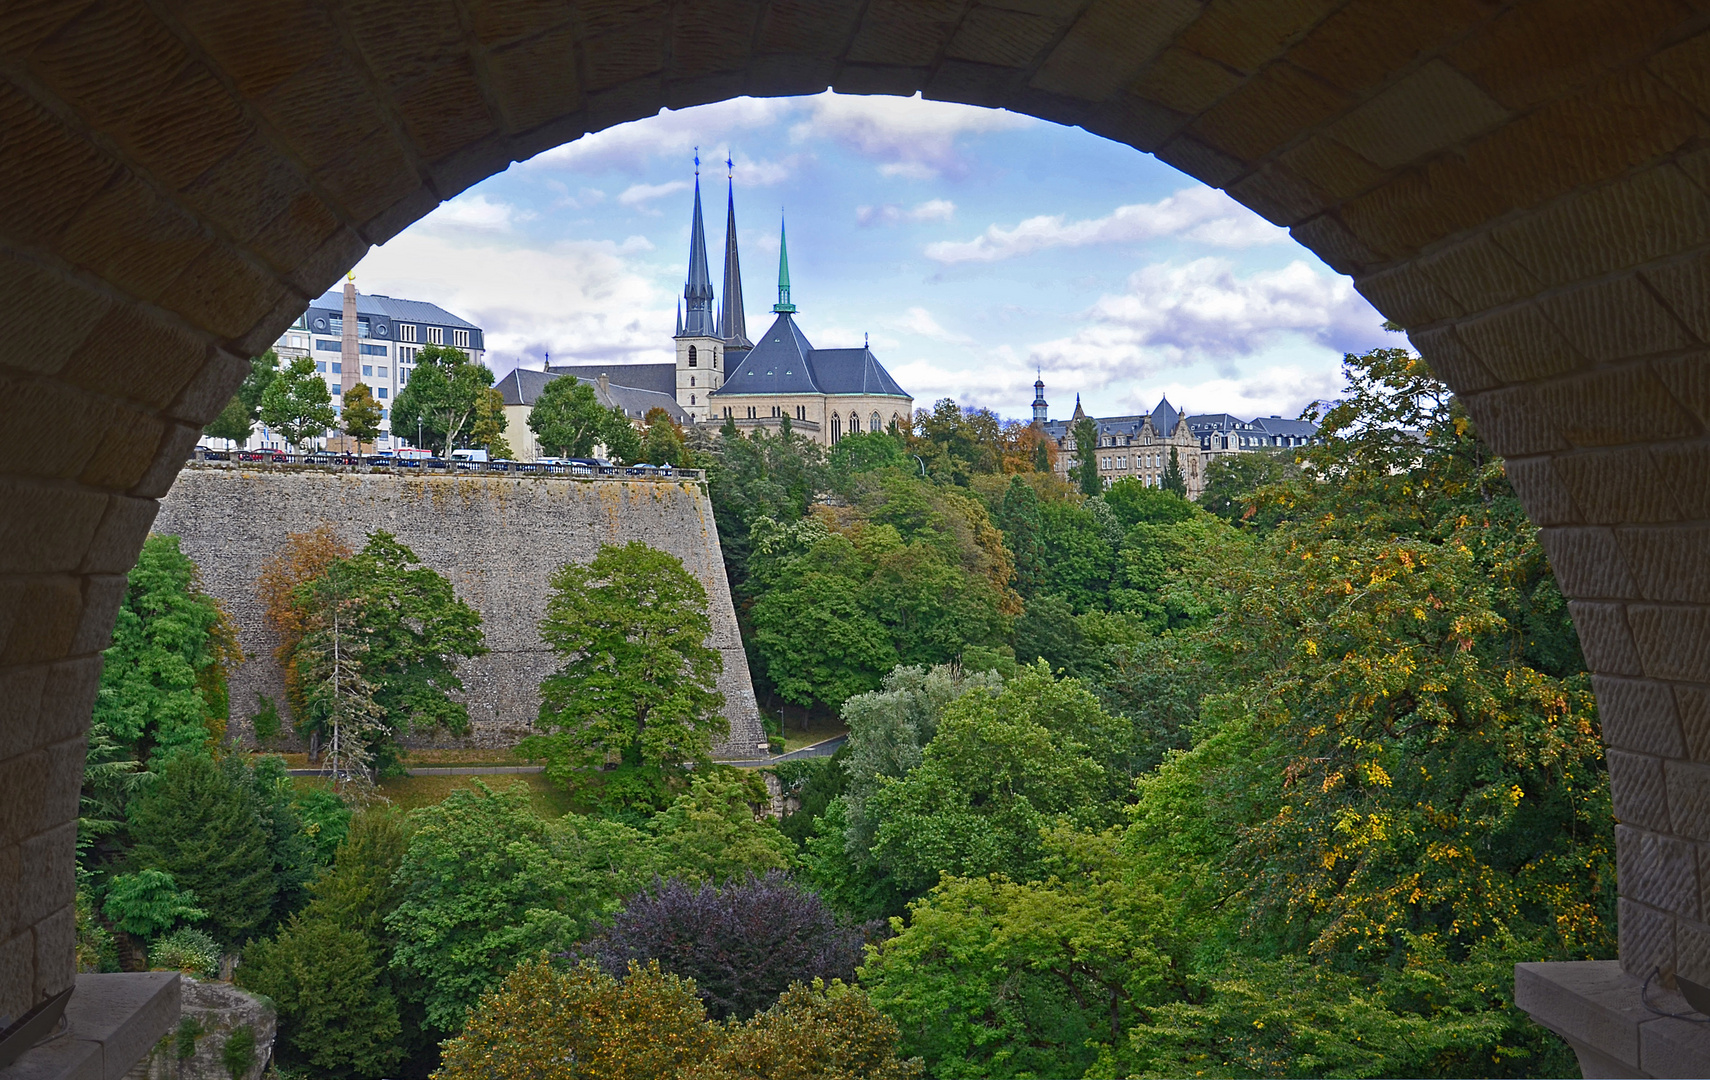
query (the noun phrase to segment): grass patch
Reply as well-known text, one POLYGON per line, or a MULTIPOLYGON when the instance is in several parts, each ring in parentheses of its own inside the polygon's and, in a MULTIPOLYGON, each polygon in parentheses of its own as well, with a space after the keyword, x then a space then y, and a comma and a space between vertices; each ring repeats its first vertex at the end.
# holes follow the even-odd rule
MULTIPOLYGON (((437 804, 457 789, 474 789, 477 780, 496 790, 504 790, 519 782, 528 788, 531 806, 542 817, 555 818, 577 809, 564 789, 548 781, 542 773, 516 775, 462 776, 410 776, 387 779, 378 784, 379 793, 393 805, 406 811, 437 804)), ((299 791, 328 786, 328 781, 320 777, 293 777, 293 782, 299 791)))
MULTIPOLYGON (((477 766, 508 766, 533 764, 508 748, 435 748, 431 749, 408 749, 401 761, 406 767, 477 766)), ((309 761, 306 752, 276 753, 265 751, 261 752, 283 758, 288 768, 301 769, 316 767, 309 761)))

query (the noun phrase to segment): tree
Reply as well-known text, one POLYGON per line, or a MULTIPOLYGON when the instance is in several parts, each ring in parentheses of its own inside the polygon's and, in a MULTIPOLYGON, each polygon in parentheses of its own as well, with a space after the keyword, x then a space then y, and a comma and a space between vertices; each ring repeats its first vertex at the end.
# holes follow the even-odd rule
POLYGON ((1251 451, 1224 454, 1208 463, 1198 503, 1209 512, 1235 525, 1267 530, 1277 525, 1285 514, 1284 507, 1264 495, 1270 488, 1296 476, 1299 471, 1291 452, 1280 450, 1259 449, 1251 451))
POLYGON ((403 894, 383 923, 395 942, 391 963, 400 976, 419 981, 427 1024, 444 1031, 458 1031, 470 1007, 516 965, 544 949, 560 953, 586 934, 594 918, 609 913, 618 897, 632 893, 645 877, 643 836, 617 822, 573 815, 549 821, 535 815, 523 784, 499 793, 478 782, 475 790, 458 789, 440 803, 412 812, 410 844, 394 877, 403 894))
POLYGON ((1016 589, 1023 598, 1031 598, 1043 584, 1047 557, 1044 545, 1044 521, 1039 497, 1034 487, 1019 476, 1014 476, 1005 490, 1001 504, 996 514, 996 521, 1014 558, 1016 589))
POLYGON ((1125 767, 1118 782, 1111 767, 1125 765, 1129 731, 1123 720, 1103 713, 1094 697, 1074 680, 1057 681, 1041 666, 1027 669, 995 696, 964 695, 946 707, 935 737, 923 748, 921 764, 901 779, 882 783, 866 801, 866 811, 877 823, 872 847, 873 859, 893 876, 901 889, 917 895, 937 883, 941 872, 963 877, 1002 874, 1021 881, 1036 873, 1043 852, 1040 831, 1061 815, 1086 824, 1110 823, 1113 802, 1128 787, 1125 767))
POLYGON ((127 578, 125 592, 115 619, 111 646, 104 652, 100 686, 94 709, 94 730, 120 743, 141 762, 156 753, 201 749, 223 736, 228 717, 227 672, 242 659, 234 628, 216 599, 201 590, 196 565, 182 553, 177 536, 150 534, 127 578))
POLYGON ((372 442, 381 431, 382 411, 366 383, 358 382, 344 394, 342 412, 342 429, 346 435, 355 440, 360 454, 364 443, 372 442))
POLYGON ((155 869, 145 869, 135 873, 117 875, 108 884, 103 911, 120 931, 142 938, 151 938, 170 930, 181 921, 205 919, 207 912, 195 906, 196 898, 192 891, 178 889, 171 874, 155 869))
POLYGON ((1168 525, 1193 518, 1196 512, 1192 503, 1187 502, 1183 496, 1167 488, 1150 487, 1137 477, 1126 477, 1115 482, 1103 493, 1102 500, 1112 511, 1124 530, 1138 524, 1168 525))
POLYGON ((784 991, 775 1005, 736 1028, 727 1028, 728 1037, 698 1075, 710 1080, 765 1077, 769 1080, 915 1080, 923 1074, 919 1058, 899 1059, 900 1041, 896 1023, 875 1007, 863 991, 834 979, 828 986, 816 978, 811 986, 797 981, 784 991))
POLYGON ((707 762, 714 740, 725 736, 729 725, 719 712, 725 701, 715 684, 723 666, 721 655, 705 643, 711 632, 705 589, 675 556, 633 541, 622 547, 604 544, 590 565, 566 565, 555 573, 540 632, 562 662, 542 683, 539 727, 549 734, 530 736, 519 745, 524 754, 546 760, 548 776, 565 785, 583 781, 586 769, 614 760, 647 777, 676 775, 684 762, 707 762))
POLYGON ((1099 436, 1097 425, 1091 417, 1083 417, 1071 426, 1070 433, 1076 444, 1076 464, 1074 478, 1082 493, 1090 497, 1100 495, 1104 489, 1097 458, 1099 436))
POLYGON ((1181 469, 1177 446, 1170 446, 1169 460, 1160 482, 1160 489, 1174 494, 1181 498, 1185 499, 1187 494, 1186 482, 1181 469))
POLYGON ((130 856, 138 868, 160 870, 197 897, 197 905, 205 910, 209 928, 226 946, 237 946, 269 921, 278 884, 269 823, 264 821, 249 791, 206 755, 182 751, 168 757, 155 771, 155 779, 140 790, 129 808, 130 833, 135 843, 130 856))
POLYGON ((623 975, 632 963, 658 962, 663 970, 691 980, 713 1019, 746 1019, 772 1006, 791 983, 819 979, 852 979, 865 942, 862 929, 845 924, 813 893, 801 889, 775 871, 718 886, 706 881, 696 888, 680 878, 654 882, 652 888, 633 897, 578 950, 611 975, 623 975))
POLYGON ((490 385, 481 394, 475 419, 471 430, 470 441, 472 445, 486 450, 490 460, 508 460, 514 457, 514 451, 504 435, 508 425, 502 392, 490 385))
POLYGON ((1185 989, 1178 965, 1186 945, 1170 904, 1145 881, 1131 882, 1116 833, 1096 835, 1054 829, 1047 838, 1048 876, 1027 884, 1000 876, 947 879, 910 906, 906 928, 870 951, 860 974, 876 1006, 897 1020, 903 1052, 922 1055, 932 1076, 1129 1076, 1128 1031, 1185 989))
MULTIPOLYGON (((454 347, 430 344, 420 349, 408 383, 395 400, 392 411, 392 430, 402 434, 417 430, 428 448, 441 457, 456 449, 477 445, 474 429, 485 412, 490 413, 491 403, 486 391, 492 387, 494 373, 486 366, 472 362, 466 351, 454 347)), ((503 432, 500 424, 493 436, 503 432)))
POLYGON ((655 465, 685 466, 689 463, 682 430, 663 408, 656 407, 648 411, 645 419, 646 427, 643 437, 641 459, 655 465))
POLYGON ((267 426, 280 432, 290 446, 300 448, 308 442, 325 434, 336 423, 337 417, 326 382, 316 370, 314 361, 306 356, 295 359, 266 386, 261 398, 260 419, 267 426))
POLYGON ((439 1080, 675 1080, 706 1059, 720 1040, 721 1029, 709 1023, 692 982, 663 971, 657 963, 633 967, 621 982, 587 962, 564 973, 554 969, 544 954, 512 971, 494 991, 480 999, 461 1034, 445 1044, 439 1080))
POLYGON ((692 778, 689 790, 648 821, 650 859, 661 871, 691 882, 721 882, 749 873, 791 869, 796 863, 795 848, 772 821, 760 818, 758 810, 770 801, 766 788, 757 776, 724 767, 692 778))
POLYGON ((263 618, 280 642, 273 653, 284 675, 287 701, 293 714, 300 716, 304 708, 303 693, 292 662, 295 651, 310 630, 313 609, 302 605, 298 597, 299 588, 322 576, 330 565, 351 555, 352 551, 336 534, 329 524, 323 523, 308 532, 288 534, 280 548, 264 562, 256 581, 256 592, 263 605, 263 618))
POLYGON ((532 407, 527 422, 542 449, 550 456, 585 458, 591 456, 595 444, 599 442, 608 422, 608 410, 599 404, 593 386, 572 376, 562 376, 548 383, 532 407))
POLYGON ((607 418, 602 428, 601 438, 607 457, 622 465, 634 464, 643 461, 643 447, 641 435, 631 423, 621 408, 614 407, 607 411, 607 418))
POLYGON ((372 810, 355 818, 330 871, 313 885, 314 900, 293 916, 275 939, 254 942, 245 949, 236 979, 242 987, 269 996, 279 1008, 282 1059, 289 1064, 303 1064, 326 1076, 383 1076, 405 1054, 400 1005, 388 963, 392 943, 383 923, 399 901, 401 889, 392 881, 409 842, 396 813, 372 810))
MULTIPOLYGON (((299 695, 298 729, 330 736, 335 715, 385 770, 395 766, 398 740, 416 731, 443 728, 458 734, 468 730, 468 706, 452 697, 464 688, 455 663, 487 652, 479 615, 456 595, 450 582, 389 533, 376 529, 358 554, 339 558, 326 537, 306 539, 289 550, 301 572, 313 574, 292 586, 288 623, 296 638, 286 661, 299 695)), ((270 591, 290 575, 285 564, 263 573, 270 591)))
POLYGON ((662 970, 658 964, 632 965, 623 980, 616 979, 586 961, 569 971, 559 971, 544 956, 511 972, 501 987, 481 1000, 463 1033, 445 1045, 440 1080, 810 1080, 914 1080, 920 1076, 920 1062, 896 1058, 897 1028, 872 1006, 864 993, 839 982, 792 986, 772 1008, 742 1024, 710 1024, 692 982, 662 970))
POLYGON ((260 357, 252 358, 250 368, 237 392, 217 418, 204 429, 206 435, 240 445, 248 441, 258 418, 266 389, 278 375, 279 357, 271 347, 260 357))

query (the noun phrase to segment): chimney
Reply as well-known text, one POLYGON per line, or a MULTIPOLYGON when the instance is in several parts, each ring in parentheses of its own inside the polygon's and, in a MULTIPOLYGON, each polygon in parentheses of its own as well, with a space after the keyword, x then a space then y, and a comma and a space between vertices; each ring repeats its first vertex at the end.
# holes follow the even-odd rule
POLYGON ((609 390, 610 384, 608 374, 602 373, 598 378, 598 385, 600 393, 604 396, 609 396, 609 390))

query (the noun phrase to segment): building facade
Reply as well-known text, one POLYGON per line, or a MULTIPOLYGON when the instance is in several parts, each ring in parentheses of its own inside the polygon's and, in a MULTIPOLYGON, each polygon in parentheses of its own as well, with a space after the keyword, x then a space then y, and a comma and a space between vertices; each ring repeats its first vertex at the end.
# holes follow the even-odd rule
MULTIPOLYGON (((312 358, 317 372, 326 380, 335 409, 342 413, 343 395, 359 382, 368 385, 382 411, 382 433, 373 445, 382 450, 413 443, 413 433, 399 432, 395 442, 390 429, 391 405, 407 382, 422 348, 430 344, 456 347, 468 353, 473 362, 481 363, 486 352, 483 329, 429 302, 358 293, 354 281, 347 278, 342 291, 330 291, 312 303, 278 339, 274 346, 283 366, 300 357, 312 358)), ((258 424, 247 445, 251 449, 285 449, 282 437, 258 424)), ((335 433, 328 433, 335 444, 341 438, 335 433)))
MULTIPOLYGON (((1097 418, 1092 418, 1098 433, 1096 456, 1100 476, 1106 488, 1118 480, 1132 477, 1151 487, 1161 487, 1173 449, 1190 499, 1197 498, 1204 486, 1204 465, 1199 444, 1182 414, 1173 408, 1165 397, 1150 414, 1097 418)), ((1056 471, 1066 481, 1069 468, 1081 460, 1073 427, 1086 416, 1078 396, 1073 416, 1067 421, 1043 421, 1040 425, 1057 446, 1056 471)), ((1039 415, 1044 405, 1043 383, 1036 383, 1035 416, 1039 415)))
MULTIPOLYGON (((1185 415, 1170 405, 1166 396, 1150 414, 1093 419, 1098 431, 1097 464, 1105 487, 1125 477, 1136 477, 1149 486, 1160 486, 1173 449, 1176 455, 1189 498, 1197 498, 1204 488, 1206 470, 1215 459, 1228 454, 1304 446, 1319 441, 1317 424, 1274 416, 1245 420, 1227 413, 1185 415)), ((1049 421, 1042 377, 1034 384, 1033 420, 1057 445, 1056 472, 1064 478, 1079 461, 1073 426, 1086 415, 1077 394, 1075 412, 1069 420, 1049 421)))
POLYGON ((815 349, 796 323, 797 308, 792 302, 786 235, 781 227, 778 297, 773 323, 750 348, 741 348, 726 339, 726 374, 710 397, 713 422, 731 421, 738 429, 781 428, 786 417, 796 432, 829 447, 846 435, 882 431, 893 425, 906 428, 912 420, 913 398, 898 385, 865 343, 861 348, 815 349))
POLYGON ((507 425, 505 435, 519 461, 535 461, 545 455, 528 423, 530 412, 547 385, 561 377, 588 382, 594 389, 596 399, 603 407, 620 409, 635 427, 643 428, 646 415, 655 408, 663 409, 679 426, 691 423, 690 417, 679 405, 672 394, 653 389, 623 386, 614 382, 604 373, 590 377, 550 368, 541 371, 517 368, 494 384, 503 397, 507 425))

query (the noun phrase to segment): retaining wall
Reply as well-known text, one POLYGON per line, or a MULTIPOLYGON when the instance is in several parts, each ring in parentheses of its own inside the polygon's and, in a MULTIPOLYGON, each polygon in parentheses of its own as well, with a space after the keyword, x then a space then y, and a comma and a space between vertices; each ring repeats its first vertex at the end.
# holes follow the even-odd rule
POLYGON ((355 549, 372 529, 388 530, 452 583, 458 596, 482 614, 489 653, 460 665, 473 729, 468 737, 419 737, 408 741, 415 746, 510 746, 532 731, 539 704, 538 685, 556 662, 538 634, 553 571, 568 562, 591 562, 602 544, 638 540, 677 556, 707 589, 713 644, 725 659, 719 686, 726 696, 731 738, 716 751, 720 757, 756 757, 764 736, 737 625, 709 500, 700 483, 665 480, 581 480, 564 477, 426 476, 322 470, 186 466, 163 501, 153 531, 179 535, 182 549, 201 569, 205 589, 227 604, 247 659, 231 679, 232 731, 253 739, 249 719, 261 693, 283 703, 283 677, 273 655, 278 639, 265 626, 255 584, 263 563, 280 549, 287 535, 327 523, 355 549))

